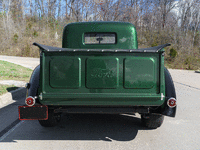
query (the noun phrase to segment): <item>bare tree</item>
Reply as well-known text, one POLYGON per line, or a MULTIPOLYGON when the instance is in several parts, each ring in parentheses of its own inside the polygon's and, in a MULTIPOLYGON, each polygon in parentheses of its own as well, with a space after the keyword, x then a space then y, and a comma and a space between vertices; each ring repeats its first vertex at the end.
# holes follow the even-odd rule
POLYGON ((200 3, 196 3, 193 7, 192 12, 192 20, 190 26, 191 31, 193 32, 192 39, 192 47, 194 47, 195 40, 195 36, 197 35, 199 27, 200 27, 200 12, 199 7, 200 9, 200 3))
POLYGON ((179 4, 179 13, 181 14, 180 18, 181 24, 181 28, 183 32, 184 30, 186 34, 187 33, 189 26, 190 22, 191 24, 192 18, 192 10, 195 4, 196 4, 195 1, 186 0, 184 1, 180 1, 179 4))
POLYGON ((138 34, 138 41, 148 46, 168 42, 173 44, 173 47, 177 48, 182 53, 186 51, 187 55, 192 55, 194 50, 198 49, 200 38, 199 29, 200 31, 200 0, 127 0, 0 0, 0 9, 1 13, 0 28, 2 43, 4 43, 3 47, 6 48, 6 45, 11 45, 6 43, 13 43, 13 35, 21 40, 24 38, 27 42, 30 37, 35 38, 40 36, 45 40, 54 37, 56 31, 58 35, 62 33, 62 29, 64 25, 69 22, 78 21, 76 22, 85 21, 118 21, 131 22, 136 26, 138 34), (39 29, 39 34, 37 33, 37 29, 39 29), (59 26, 59 29, 54 27, 59 26))
POLYGON ((54 9, 56 1, 57 0, 47 0, 48 8, 48 18, 54 18, 55 14, 55 9, 54 9))
POLYGON ((157 17, 157 23, 159 23, 160 28, 164 29, 166 24, 166 22, 168 15, 172 9, 174 9, 176 6, 175 0, 154 0, 153 3, 154 7, 154 11, 157 13, 155 13, 157 17))

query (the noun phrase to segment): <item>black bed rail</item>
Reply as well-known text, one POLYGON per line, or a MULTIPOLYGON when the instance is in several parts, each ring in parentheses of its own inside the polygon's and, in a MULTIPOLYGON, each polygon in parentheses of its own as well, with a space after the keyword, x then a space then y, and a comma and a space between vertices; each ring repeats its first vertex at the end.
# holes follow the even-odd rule
POLYGON ((53 47, 40 44, 36 43, 33 43, 33 45, 37 46, 41 49, 40 50, 44 51, 53 52, 126 52, 139 53, 137 52, 142 53, 154 53, 163 52, 165 51, 160 51, 164 48, 171 45, 172 44, 166 43, 168 44, 161 45, 154 47, 138 49, 77 49, 65 48, 53 47))

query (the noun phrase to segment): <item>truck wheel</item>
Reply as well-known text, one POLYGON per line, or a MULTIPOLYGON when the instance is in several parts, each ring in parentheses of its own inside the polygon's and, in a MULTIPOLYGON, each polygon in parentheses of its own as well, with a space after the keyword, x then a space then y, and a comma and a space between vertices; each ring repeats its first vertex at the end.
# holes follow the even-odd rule
POLYGON ((164 116, 160 114, 150 114, 149 116, 145 116, 145 118, 142 114, 141 116, 141 120, 143 125, 151 129, 155 129, 161 126, 164 120, 164 116))
POLYGON ((46 127, 53 127, 57 125, 61 118, 61 115, 60 114, 56 115, 51 111, 48 113, 48 119, 46 120, 38 120, 41 126, 46 127))

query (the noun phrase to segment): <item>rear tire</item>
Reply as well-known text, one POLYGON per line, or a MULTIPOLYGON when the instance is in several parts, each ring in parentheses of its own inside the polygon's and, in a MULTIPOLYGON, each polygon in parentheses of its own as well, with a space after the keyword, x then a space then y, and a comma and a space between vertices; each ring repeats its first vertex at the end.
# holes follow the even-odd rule
POLYGON ((61 115, 60 114, 56 115, 54 115, 56 114, 52 112, 54 111, 49 111, 48 115, 48 119, 46 120, 38 120, 41 126, 46 127, 53 127, 57 125, 58 123, 59 121, 60 123, 61 115))
POLYGON ((160 114, 150 114, 150 115, 145 117, 144 115, 141 115, 141 120, 143 125, 151 129, 155 129, 161 126, 164 120, 164 116, 160 114))

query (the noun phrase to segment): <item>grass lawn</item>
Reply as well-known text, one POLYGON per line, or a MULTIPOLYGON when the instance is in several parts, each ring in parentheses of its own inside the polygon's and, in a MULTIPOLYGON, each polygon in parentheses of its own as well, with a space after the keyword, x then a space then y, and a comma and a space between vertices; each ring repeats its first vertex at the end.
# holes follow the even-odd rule
MULTIPOLYGON (((32 73, 32 70, 28 68, 23 67, 19 65, 14 64, 9 62, 0 60, 0 80, 12 80, 23 81, 28 82, 32 73)), ((9 85, 0 85, 0 95, 1 95, 9 91, 9 90, 13 90, 17 88, 16 87, 9 85), (11 88, 12 87, 14 88, 11 88)))
POLYGON ((28 68, 26 68, 22 66, 11 63, 6 61, 1 61, 0 59, 0 80, 13 80, 24 81, 28 82, 32 73, 32 70, 28 68))

